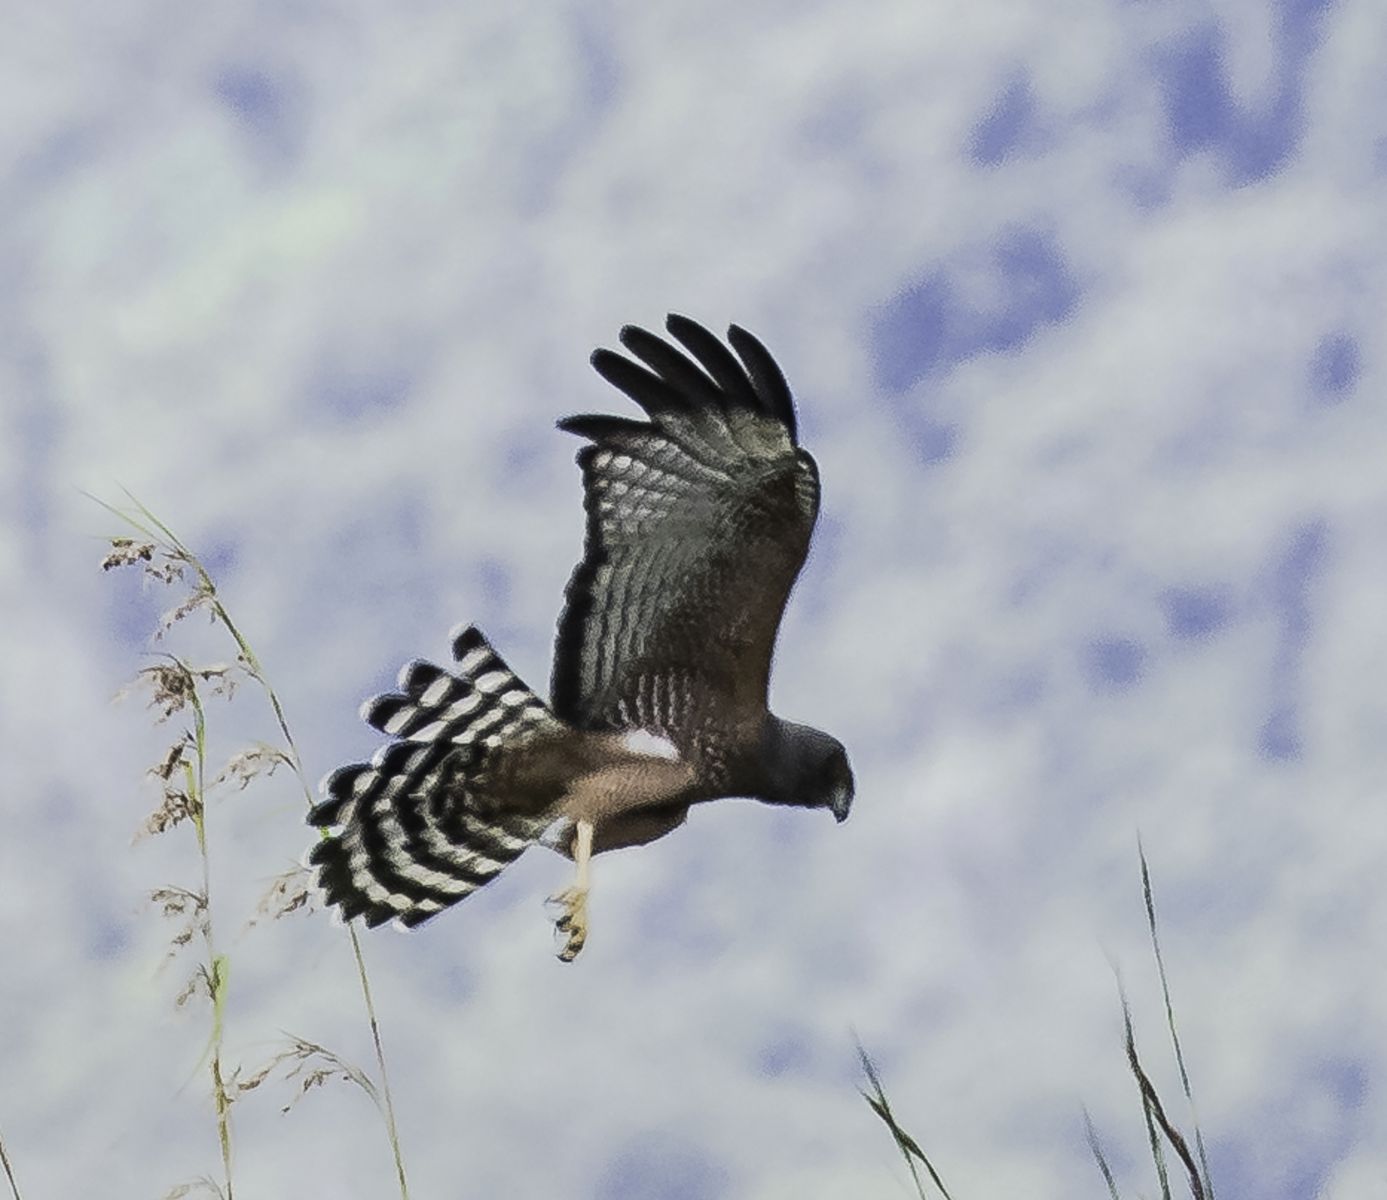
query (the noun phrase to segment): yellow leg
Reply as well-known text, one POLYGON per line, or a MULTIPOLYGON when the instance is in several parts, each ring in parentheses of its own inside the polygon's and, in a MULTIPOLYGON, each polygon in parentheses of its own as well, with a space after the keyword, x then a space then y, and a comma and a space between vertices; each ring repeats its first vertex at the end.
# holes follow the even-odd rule
POLYGON ((594 829, 592 822, 579 820, 576 825, 575 850, 575 861, 577 869, 577 879, 576 886, 585 892, 589 889, 589 866, 591 857, 594 829))
POLYGON ((576 826, 574 844, 574 858, 577 870, 575 882, 573 886, 549 898, 549 902, 559 907, 562 911, 555 921, 556 930, 566 936, 566 943, 558 956, 562 961, 571 962, 583 948, 587 935, 587 900, 589 889, 589 867, 592 851, 593 823, 580 820, 576 826))

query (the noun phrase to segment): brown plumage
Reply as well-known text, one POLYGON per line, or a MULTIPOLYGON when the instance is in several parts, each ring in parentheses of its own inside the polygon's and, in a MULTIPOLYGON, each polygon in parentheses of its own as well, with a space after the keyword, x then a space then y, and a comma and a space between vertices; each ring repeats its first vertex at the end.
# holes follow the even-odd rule
POLYGON ((400 690, 367 703, 364 719, 395 739, 371 761, 334 772, 309 820, 334 831, 309 853, 330 901, 346 916, 416 925, 483 884, 538 840, 578 859, 578 883, 560 897, 567 958, 584 942, 588 854, 649 842, 679 826, 693 803, 730 795, 832 810, 841 821, 852 801, 852 777, 842 745, 825 733, 778 719, 766 707, 774 641, 789 592, 805 558, 819 503, 818 468, 798 443, 793 402, 780 370, 760 342, 734 325, 726 345, 689 319, 671 315, 666 329, 684 349, 635 326, 622 329, 621 342, 639 363, 608 350, 594 352, 593 367, 646 411, 647 422, 609 416, 570 417, 559 426, 590 440, 580 453, 587 517, 585 550, 569 584, 558 628, 550 706, 514 677, 477 629, 455 634, 453 671, 416 661, 402 671, 400 690))

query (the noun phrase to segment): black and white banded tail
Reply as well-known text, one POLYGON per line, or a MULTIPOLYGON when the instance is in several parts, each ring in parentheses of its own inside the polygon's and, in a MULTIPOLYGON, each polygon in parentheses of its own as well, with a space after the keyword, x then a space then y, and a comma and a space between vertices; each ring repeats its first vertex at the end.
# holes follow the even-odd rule
POLYGON ((378 696, 363 705, 362 719, 394 739, 366 763, 345 766, 323 782, 324 799, 309 812, 310 823, 332 831, 308 853, 327 898, 347 920, 361 915, 371 927, 395 918, 405 926, 416 926, 486 884, 542 835, 552 817, 500 811, 479 801, 498 762, 537 735, 562 728, 543 701, 513 674, 475 627, 468 626, 453 635, 454 671, 418 659, 404 666, 398 681, 399 691, 378 696))

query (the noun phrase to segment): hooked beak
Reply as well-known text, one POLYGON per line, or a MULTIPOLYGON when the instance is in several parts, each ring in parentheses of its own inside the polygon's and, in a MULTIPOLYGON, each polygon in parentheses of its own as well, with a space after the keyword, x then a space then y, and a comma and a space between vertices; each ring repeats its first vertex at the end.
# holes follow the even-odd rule
POLYGON ((846 820, 851 809, 853 798, 853 791, 848 788, 842 788, 835 792, 828 806, 838 824, 846 820))

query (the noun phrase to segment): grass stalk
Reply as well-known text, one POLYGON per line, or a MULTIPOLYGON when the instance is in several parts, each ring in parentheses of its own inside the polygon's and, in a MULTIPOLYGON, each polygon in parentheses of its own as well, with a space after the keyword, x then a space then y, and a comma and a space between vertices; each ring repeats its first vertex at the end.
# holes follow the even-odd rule
POLYGON ((1144 900, 1151 943, 1160 981, 1168 1028, 1183 1090, 1190 1113, 1199 1165, 1200 1182, 1209 1200, 1215 1200, 1205 1147, 1188 1073, 1178 1033, 1167 974, 1160 947, 1149 867, 1140 838, 1138 836, 1138 849, 1144 900))
POLYGON ((1119 1194, 1113 1174, 1104 1154, 1089 1113, 1085 1106, 1083 1113, 1086 1137, 1090 1150, 1101 1173, 1109 1193, 1110 1200, 1120 1200, 1119 1194))
MULTIPOLYGON (((143 560, 147 565, 156 549, 180 576, 184 567, 193 571, 192 596, 167 619, 171 623, 197 608, 206 607, 235 643, 239 665, 259 686, 268 702, 285 747, 282 757, 294 773, 309 807, 313 805, 313 793, 280 699, 252 647, 222 602, 215 581, 197 555, 154 513, 127 491, 126 496, 134 510, 122 509, 89 497, 146 539, 144 545, 134 545, 131 539, 112 539, 113 553, 103 565, 110 567, 143 560)), ((392 1155, 401 1200, 409 1200, 408 1185, 379 1022, 356 923, 345 924, 366 1013, 380 1085, 378 1089, 368 1088, 381 1114, 392 1155)), ((227 1168, 227 1200, 231 1200, 229 1167, 230 1157, 229 1122, 222 1123, 233 1097, 222 1074, 218 1042, 214 1043, 212 1059, 224 1158, 227 1168)), ((225 972, 216 956, 207 981, 213 993, 214 1013, 219 1013, 218 999, 224 996, 225 972)), ((195 707, 197 725, 198 773, 203 771, 204 726, 200 704, 195 707)), ((205 849, 205 835, 198 811, 199 846, 205 849)), ((220 1017, 214 1020, 214 1030, 220 1031, 220 1017)), ((204 853, 204 881, 208 878, 204 853)), ((167 572, 162 577, 167 583, 171 577, 167 572)))
POLYGON ((1131 1019, 1129 1003, 1119 981, 1119 991, 1124 1023, 1125 1047, 1129 1069, 1138 1086, 1153 1164, 1157 1174, 1162 1200, 1171 1200, 1168 1172, 1155 1111, 1161 1108, 1153 1087, 1141 1064, 1136 1050, 1133 1026, 1131 1019))
POLYGON ((928 1200, 916 1163, 923 1165, 933 1183, 945 1200, 953 1200, 939 1174, 916 1140, 899 1125, 892 1111, 878 1072, 862 1044, 858 1040, 857 1049, 862 1067, 872 1087, 872 1091, 861 1090, 861 1094, 875 1113, 887 1126, 906 1163, 920 1200, 928 1200))
POLYGON ((1122 999, 1126 1046, 1129 1068, 1138 1085, 1156 1157, 1163 1198, 1169 1198, 1169 1186, 1160 1139, 1162 1134, 1187 1170, 1191 1195, 1196 1200, 1209 1200, 1200 1175, 1185 1139, 1168 1117, 1152 1082, 1142 1066, 1137 1053, 1129 1007, 1125 995, 1122 999))
MULTIPOLYGON (((1165 1146, 1169 1147, 1185 1171, 1191 1200, 1214 1200, 1204 1145, 1195 1114, 1188 1074, 1178 1036, 1168 980, 1160 950, 1149 866, 1138 838, 1141 877, 1148 926, 1161 984, 1167 1023, 1184 1091, 1194 1123, 1194 1135, 1198 1162, 1187 1140, 1169 1116, 1139 1056, 1129 1002, 1115 963, 1114 970, 1123 1019, 1125 1052, 1129 1072, 1137 1086, 1150 1149, 1162 1200, 1171 1200, 1170 1171, 1167 1164, 1165 1146)), ((1119 1200, 1116 1184, 1100 1145, 1089 1114, 1086 1109, 1083 1114, 1090 1149, 1107 1185, 1111 1200, 1119 1200)))
POLYGON ((0 1136, 0 1166, 3 1170, 14 1200, 22 1200, 21 1195, 15 1175, 3 1141, 3 1136, 0 1136))
POLYGON ((230 1115, 231 1099, 224 1080, 223 1059, 226 999, 229 980, 229 960, 217 950, 213 930, 210 856, 206 823, 206 716, 192 670, 176 658, 174 662, 187 678, 187 698, 194 717, 193 763, 183 762, 189 815, 195 831, 201 865, 202 882, 200 927, 206 953, 205 975, 213 1016, 207 1052, 223 1171, 225 1200, 234 1200, 232 1163, 233 1149, 230 1115))

